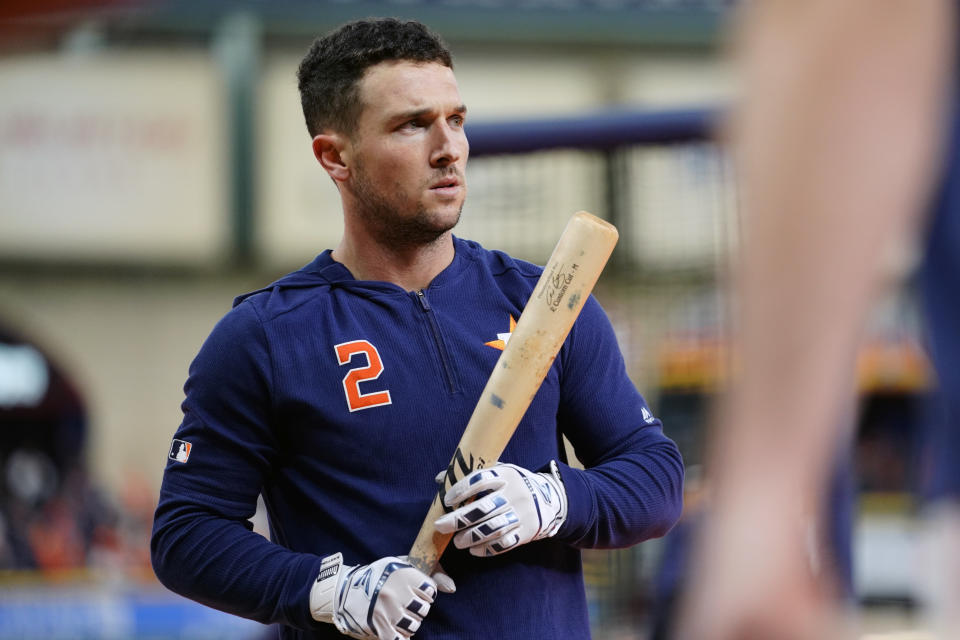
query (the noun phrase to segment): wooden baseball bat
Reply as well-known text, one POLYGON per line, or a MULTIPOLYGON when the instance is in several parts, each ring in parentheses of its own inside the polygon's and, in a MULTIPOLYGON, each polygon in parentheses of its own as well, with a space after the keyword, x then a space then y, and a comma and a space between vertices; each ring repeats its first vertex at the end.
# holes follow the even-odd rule
POLYGON ((434 521, 450 510, 443 505, 442 497, 453 484, 475 470, 489 466, 497 461, 525 413, 593 288, 618 239, 618 231, 612 224, 581 210, 572 216, 559 240, 483 390, 409 554, 410 563, 427 574, 432 572, 452 536, 435 532, 434 521))

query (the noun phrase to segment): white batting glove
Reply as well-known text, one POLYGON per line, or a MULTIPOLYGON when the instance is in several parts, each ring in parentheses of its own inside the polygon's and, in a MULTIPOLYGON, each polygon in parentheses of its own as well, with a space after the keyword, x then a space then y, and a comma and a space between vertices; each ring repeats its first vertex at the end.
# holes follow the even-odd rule
POLYGON ((439 591, 450 593, 456 591, 452 579, 441 571, 429 577, 411 565, 403 558, 389 556, 367 565, 350 566, 342 564, 342 553, 336 553, 323 559, 320 573, 311 589, 310 607, 313 618, 319 621, 333 623, 340 632, 351 637, 372 640, 396 640, 412 637, 427 614, 439 591))
POLYGON ((455 546, 461 549, 469 548, 471 554, 477 556, 490 556, 500 554, 516 546, 555 535, 567 517, 567 496, 556 463, 551 460, 549 473, 535 473, 515 465, 502 463, 471 473, 452 486, 444 495, 444 504, 449 507, 462 506, 435 521, 437 532, 444 533, 458 532, 453 539, 455 546), (468 505, 463 502, 475 497, 468 505))

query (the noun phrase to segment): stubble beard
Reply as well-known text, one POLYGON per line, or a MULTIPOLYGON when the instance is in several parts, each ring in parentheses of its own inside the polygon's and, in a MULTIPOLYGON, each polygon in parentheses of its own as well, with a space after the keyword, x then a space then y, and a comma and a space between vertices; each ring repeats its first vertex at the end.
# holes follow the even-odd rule
POLYGON ((411 217, 398 214, 399 206, 386 194, 373 187, 361 163, 357 162, 354 167, 356 178, 354 190, 358 205, 357 212, 364 222, 366 227, 379 243, 396 248, 411 248, 433 244, 445 234, 453 229, 459 221, 464 203, 462 200, 455 216, 451 220, 441 214, 433 214, 427 209, 422 201, 417 203, 415 212, 411 217))

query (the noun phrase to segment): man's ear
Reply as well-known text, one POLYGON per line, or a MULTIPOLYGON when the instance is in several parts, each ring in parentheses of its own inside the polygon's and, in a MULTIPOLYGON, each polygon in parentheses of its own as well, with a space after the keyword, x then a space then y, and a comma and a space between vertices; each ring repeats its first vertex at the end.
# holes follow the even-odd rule
POLYGON ((320 133, 312 139, 312 147, 314 155, 318 161, 334 181, 338 183, 346 180, 350 172, 347 162, 346 137, 336 133, 320 133))

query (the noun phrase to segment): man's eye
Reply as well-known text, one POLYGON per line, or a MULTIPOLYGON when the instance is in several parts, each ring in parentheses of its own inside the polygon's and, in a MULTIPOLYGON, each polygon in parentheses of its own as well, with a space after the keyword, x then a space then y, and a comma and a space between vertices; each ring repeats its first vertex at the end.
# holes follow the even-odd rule
POLYGON ((461 116, 455 116, 450 119, 451 126, 460 127, 464 126, 464 118, 461 116))

